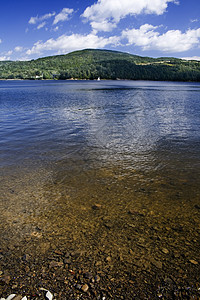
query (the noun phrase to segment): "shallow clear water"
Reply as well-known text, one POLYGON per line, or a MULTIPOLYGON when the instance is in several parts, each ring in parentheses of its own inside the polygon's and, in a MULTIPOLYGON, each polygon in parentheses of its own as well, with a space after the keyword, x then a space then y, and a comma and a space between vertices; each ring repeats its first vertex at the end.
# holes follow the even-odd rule
POLYGON ((9 244, 16 249, 21 242, 25 241, 26 252, 44 253, 53 247, 60 248, 71 245, 81 250, 87 250, 89 256, 97 255, 98 249, 106 249, 112 253, 114 270, 123 274, 129 270, 130 274, 143 270, 151 271, 155 266, 155 260, 161 261, 163 274, 173 273, 182 278, 182 271, 186 268, 190 279, 197 275, 191 267, 190 259, 198 262, 199 257, 200 203, 200 85, 196 83, 185 83, 130 81, 0 81, 0 182, 1 186, 0 217, 0 228, 2 248, 9 244), (171 254, 163 258, 163 248, 171 254), (123 257, 120 264, 117 259, 118 256, 123 257), (41 231, 37 232, 38 225, 41 231))

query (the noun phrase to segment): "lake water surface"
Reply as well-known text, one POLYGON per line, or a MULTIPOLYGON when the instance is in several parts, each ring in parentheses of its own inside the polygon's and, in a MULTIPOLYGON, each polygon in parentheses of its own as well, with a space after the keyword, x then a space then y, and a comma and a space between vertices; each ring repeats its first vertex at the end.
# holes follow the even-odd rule
MULTIPOLYGON (((131 285, 138 286, 137 292, 142 298, 141 285, 144 291, 144 282, 172 275, 183 287, 186 281, 196 292, 199 278, 200 188, 200 83, 185 83, 128 81, 0 81, 0 183, 1 187, 0 220, 1 248, 16 254, 23 255, 24 249, 34 257, 44 255, 56 249, 63 251, 67 248, 82 251, 88 260, 80 259, 80 263, 103 274, 104 278, 109 273, 113 282, 117 281, 118 285, 125 280, 131 290, 131 285)), ((156 294, 162 293, 156 285, 156 294)))

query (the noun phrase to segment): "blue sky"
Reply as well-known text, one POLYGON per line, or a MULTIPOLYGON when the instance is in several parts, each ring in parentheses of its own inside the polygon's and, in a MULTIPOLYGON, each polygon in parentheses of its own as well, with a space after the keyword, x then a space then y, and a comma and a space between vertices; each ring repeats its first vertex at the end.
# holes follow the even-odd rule
POLYGON ((89 48, 104 49, 108 49, 127 52, 143 56, 159 57, 164 56, 173 56, 183 58, 191 58, 200 60, 200 0, 100 0, 96 1, 92 0, 31 0, 27 1, 23 0, 2 0, 0 12, 0 60, 28 60, 51 55, 64 54, 77 50, 89 48))

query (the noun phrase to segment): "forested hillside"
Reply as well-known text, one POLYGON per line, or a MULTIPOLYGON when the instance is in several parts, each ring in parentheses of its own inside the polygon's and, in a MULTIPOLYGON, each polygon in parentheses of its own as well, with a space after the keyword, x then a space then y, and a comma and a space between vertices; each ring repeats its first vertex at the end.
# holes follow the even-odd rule
POLYGON ((158 80, 181 81, 200 81, 200 62, 196 61, 189 61, 173 58, 155 58, 135 56, 127 53, 105 50, 96 50, 88 49, 86 50, 78 51, 63 55, 52 56, 29 61, 0 61, 0 79, 72 79, 96 79, 99 77, 102 79, 119 79, 142 80, 158 80))

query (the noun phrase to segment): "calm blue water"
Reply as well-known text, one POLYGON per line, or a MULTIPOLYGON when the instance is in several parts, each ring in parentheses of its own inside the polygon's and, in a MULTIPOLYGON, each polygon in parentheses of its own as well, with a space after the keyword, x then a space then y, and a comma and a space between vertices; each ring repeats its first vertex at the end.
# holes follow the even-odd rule
POLYGON ((80 159, 87 165, 120 164, 125 168, 148 169, 170 168, 178 170, 197 171, 200 167, 200 85, 195 83, 182 83, 131 81, 63 81, 0 81, 0 166, 4 168, 36 164, 40 165, 51 164, 63 160, 71 160, 75 163, 79 163, 80 159))

